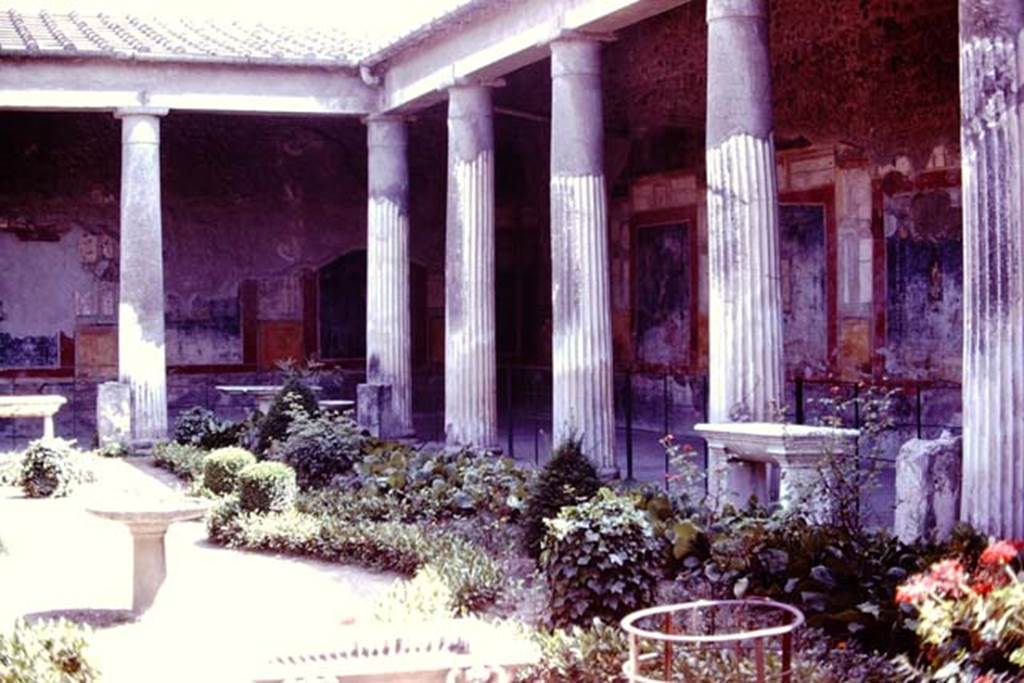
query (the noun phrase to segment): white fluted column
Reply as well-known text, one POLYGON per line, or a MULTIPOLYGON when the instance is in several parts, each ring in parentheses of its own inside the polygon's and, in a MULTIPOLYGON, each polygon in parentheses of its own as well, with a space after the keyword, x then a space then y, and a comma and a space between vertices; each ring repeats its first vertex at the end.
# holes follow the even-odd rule
POLYGON ((448 132, 448 170, 446 268, 445 424, 447 443, 488 449, 497 448, 496 402, 495 281, 494 158, 493 118, 490 87, 477 85, 460 85, 449 89, 448 132))
POLYGON ((409 240, 407 134, 405 122, 397 117, 381 116, 368 118, 368 185, 367 294, 367 384, 390 386, 390 391, 382 395, 389 403, 382 411, 388 417, 380 427, 379 436, 410 436, 413 432, 411 394, 411 336, 409 280, 409 240))
POLYGON ((160 117, 168 111, 149 109, 123 109, 114 114, 122 120, 122 167, 120 209, 120 289, 118 325, 118 348, 119 380, 129 386, 131 401, 131 433, 134 441, 146 443, 166 438, 167 422, 164 298, 164 280, 162 246, 160 161, 160 117))
POLYGON ((963 455, 962 519, 984 532, 1006 538, 1024 537, 1024 303, 1022 222, 1022 114, 1020 100, 1020 52, 1024 39, 1024 11, 1019 0, 995 0, 985 3, 961 0, 960 27, 964 262, 963 455))
POLYGON ((616 475, 612 379, 613 363, 610 298, 607 210, 603 153, 603 124, 601 74, 601 42, 582 35, 567 35, 552 42, 551 225, 553 332, 553 429, 555 446, 570 438, 581 438, 583 451, 606 478, 616 475))
POLYGON ((709 421, 714 422, 741 420, 772 421, 783 406, 783 352, 777 184, 773 137, 771 71, 768 47, 767 0, 708 0, 707 182, 709 249, 709 421))

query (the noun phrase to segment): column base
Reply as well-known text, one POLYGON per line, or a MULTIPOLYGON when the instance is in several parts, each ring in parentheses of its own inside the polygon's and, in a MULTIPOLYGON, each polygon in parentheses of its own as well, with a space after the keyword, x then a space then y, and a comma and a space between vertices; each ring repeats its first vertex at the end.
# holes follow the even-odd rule
POLYGON ((392 407, 392 386, 387 384, 374 384, 368 383, 357 385, 357 423, 360 428, 376 438, 394 439, 411 437, 415 434, 411 426, 401 424, 392 407))

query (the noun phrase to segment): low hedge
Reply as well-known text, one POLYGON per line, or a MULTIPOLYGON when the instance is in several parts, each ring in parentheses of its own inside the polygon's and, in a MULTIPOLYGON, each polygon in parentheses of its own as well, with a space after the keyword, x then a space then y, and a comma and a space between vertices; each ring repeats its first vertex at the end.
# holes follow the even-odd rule
POLYGON ((505 581, 502 569, 486 552, 452 533, 425 526, 392 522, 358 522, 337 520, 292 510, 267 514, 245 512, 236 498, 227 498, 212 509, 207 520, 210 540, 230 547, 289 553, 379 570, 394 571, 410 578, 422 567, 431 566, 452 591, 455 612, 462 614, 478 610, 496 601, 505 581))

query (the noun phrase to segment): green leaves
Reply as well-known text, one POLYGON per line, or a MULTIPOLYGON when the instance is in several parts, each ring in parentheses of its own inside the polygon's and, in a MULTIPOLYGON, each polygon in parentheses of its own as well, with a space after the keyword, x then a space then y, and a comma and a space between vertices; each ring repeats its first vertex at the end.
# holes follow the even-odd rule
POLYGON ((631 498, 617 495, 608 489, 601 489, 593 499, 578 505, 563 507, 557 517, 546 521, 548 533, 543 541, 540 563, 549 585, 551 595, 550 608, 552 623, 559 626, 588 623, 595 618, 612 620, 620 618, 630 611, 652 603, 655 586, 661 575, 663 558, 645 513, 636 508, 631 498))

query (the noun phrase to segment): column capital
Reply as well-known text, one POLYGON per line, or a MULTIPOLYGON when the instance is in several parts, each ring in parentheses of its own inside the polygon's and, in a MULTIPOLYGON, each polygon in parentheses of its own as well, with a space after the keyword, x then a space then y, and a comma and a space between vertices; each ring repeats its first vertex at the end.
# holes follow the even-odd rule
POLYGON ((369 148, 380 147, 398 147, 403 148, 407 146, 407 117, 396 115, 372 115, 362 119, 367 128, 367 143, 369 148))
POLYGON ((123 107, 114 110, 113 114, 115 118, 120 119, 136 116, 144 116, 161 117, 166 116, 169 112, 168 108, 141 106, 135 107, 123 107))
POLYGON ((455 84, 447 88, 449 99, 448 119, 470 118, 484 116, 489 117, 493 116, 493 112, 491 91, 493 86, 483 85, 478 83, 455 84))
POLYGON ((566 75, 601 75, 601 50, 602 42, 596 40, 572 38, 560 38, 550 42, 552 78, 556 78, 566 75))
POLYGON ((618 39, 614 34, 610 33, 558 28, 541 44, 550 45, 557 43, 565 43, 569 42, 588 43, 605 43, 614 42, 618 39))
POLYGON ((733 18, 768 18, 768 0, 708 0, 707 7, 707 23, 717 20, 733 18))

